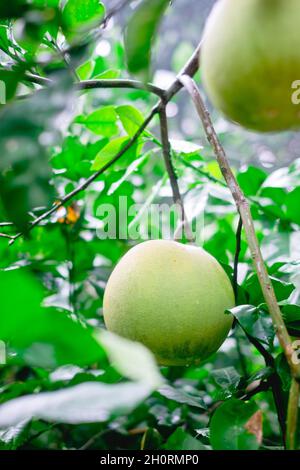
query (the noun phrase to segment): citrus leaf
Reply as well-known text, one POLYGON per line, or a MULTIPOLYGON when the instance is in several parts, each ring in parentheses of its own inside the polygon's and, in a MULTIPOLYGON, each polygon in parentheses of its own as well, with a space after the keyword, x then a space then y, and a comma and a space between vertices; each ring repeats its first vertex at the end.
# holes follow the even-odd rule
POLYGON ((146 80, 148 76, 151 60, 151 50, 154 38, 163 15, 170 1, 171 0, 144 0, 137 8, 128 23, 125 35, 125 48, 127 59, 128 68, 131 73, 136 74, 141 74, 146 80))
POLYGON ((260 446, 261 442, 262 424, 260 419, 259 423, 259 428, 253 427, 253 420, 258 410, 256 403, 250 402, 246 403, 233 398, 222 404, 215 412, 211 420, 210 427, 210 440, 214 450, 257 450, 260 446))

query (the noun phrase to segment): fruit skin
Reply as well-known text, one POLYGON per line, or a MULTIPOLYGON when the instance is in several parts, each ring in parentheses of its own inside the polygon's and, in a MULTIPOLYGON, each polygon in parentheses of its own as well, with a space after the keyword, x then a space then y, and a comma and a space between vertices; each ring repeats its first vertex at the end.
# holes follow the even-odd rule
POLYGON ((300 128, 300 106, 292 103, 292 83, 300 78, 300 0, 219 0, 212 12, 206 25, 201 53, 201 59, 203 84, 212 103, 230 119, 249 129, 264 132, 300 128))
POLYGON ((234 307, 234 293, 230 282, 223 269, 213 257, 201 248, 181 244, 177 242, 164 240, 152 240, 140 244, 131 249, 121 260, 110 276, 104 295, 104 319, 108 330, 134 341, 141 342, 153 352, 161 365, 186 365, 202 361, 218 350, 226 338, 232 325, 232 316, 225 313, 225 309, 234 307))

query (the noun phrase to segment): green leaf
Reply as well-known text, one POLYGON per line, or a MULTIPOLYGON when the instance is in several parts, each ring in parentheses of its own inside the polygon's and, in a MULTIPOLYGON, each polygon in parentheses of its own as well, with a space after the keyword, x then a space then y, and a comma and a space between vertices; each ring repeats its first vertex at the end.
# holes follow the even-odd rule
POLYGON ((134 381, 139 381, 149 385, 154 389, 161 385, 163 381, 162 377, 159 372, 156 362, 151 352, 141 344, 124 339, 107 331, 101 331, 97 336, 109 357, 112 364, 122 375, 134 381))
POLYGON ((177 153, 186 156, 194 156, 199 155, 199 153, 203 147, 201 146, 188 141, 174 139, 170 139, 171 148, 177 153))
POLYGON ((91 163, 94 159, 99 151, 106 145, 108 139, 104 139, 91 144, 84 145, 77 136, 68 136, 64 141, 62 147, 61 152, 55 154, 51 160, 51 164, 54 169, 64 170, 63 175, 73 181, 78 181, 84 177, 86 178, 90 176, 91 172, 91 163))
POLYGON ((117 115, 113 106, 106 106, 94 112, 87 116, 79 116, 75 119, 74 123, 79 123, 84 125, 95 134, 104 136, 105 137, 111 137, 117 134, 119 130, 117 124, 117 115))
POLYGON ((0 432, 0 450, 16 450, 28 437, 29 426, 26 426, 26 422, 21 422, 15 426, 10 427, 0 432))
POLYGON ((300 213, 299 209, 300 193, 300 187, 298 187, 288 194, 285 201, 287 217, 293 222, 299 225, 300 225, 300 213))
POLYGON ((151 388, 147 385, 140 383, 122 383, 115 385, 111 385, 94 382, 89 382, 53 392, 47 392, 29 395, 12 400, 0 406, 0 428, 5 428, 19 425, 19 423, 29 421, 33 419, 41 419, 47 421, 74 424, 103 422, 108 420, 112 415, 128 413, 142 401, 151 393, 151 388))
POLYGON ((170 400, 173 400, 177 402, 177 403, 189 405, 189 406, 203 409, 207 409, 207 408, 204 402, 200 396, 194 396, 188 393, 183 390, 167 385, 165 386, 164 386, 159 389, 159 393, 170 400))
POLYGON ((94 67, 94 62, 92 61, 87 61, 79 66, 76 70, 77 74, 81 81, 82 80, 86 80, 90 78, 92 74, 94 67))
POLYGON ((137 8, 128 23, 125 36, 125 48, 127 59, 128 68, 131 73, 136 74, 142 74, 145 80, 148 77, 151 60, 151 51, 153 42, 163 15, 170 2, 169 0, 144 0, 137 8))
POLYGON ((159 432, 154 428, 148 428, 146 432, 144 433, 141 444, 141 450, 152 450, 159 449, 161 445, 163 439, 159 432))
POLYGON ((137 171, 137 170, 145 161, 145 160, 149 158, 150 152, 147 152, 146 154, 132 162, 128 167, 126 171, 120 179, 113 183, 107 193, 109 196, 113 194, 129 177, 132 174, 137 171))
POLYGON ((102 2, 98 0, 68 0, 63 10, 63 15, 62 15, 64 26, 64 32, 69 38, 73 38, 76 34, 81 33, 87 30, 87 29, 95 27, 105 15, 105 8, 102 2))
POLYGON ((289 330, 291 330, 292 334, 294 335, 298 335, 298 332, 297 334, 295 333, 300 331, 300 306, 295 304, 288 304, 284 302, 280 304, 282 315, 285 322, 289 330))
POLYGON ((193 437, 189 434, 182 428, 178 428, 168 439, 166 443, 163 447, 164 449, 169 450, 177 451, 178 450, 207 450, 211 448, 203 444, 197 439, 193 437))
POLYGON ((96 75, 95 77, 93 74, 93 78, 95 79, 99 79, 103 80, 108 79, 117 79, 120 75, 120 70, 112 69, 108 69, 101 73, 96 75))
POLYGON ((228 390, 232 392, 236 391, 240 382, 241 378, 240 374, 238 373, 234 367, 225 367, 227 368, 219 369, 212 371, 212 375, 217 385, 218 385, 222 388, 228 390))
POLYGON ((124 106, 119 106, 115 108, 116 112, 120 119, 125 130, 130 137, 133 137, 144 122, 144 118, 142 114, 139 110, 134 107, 130 105, 122 105, 124 106))
MULTIPOLYGON (((264 303, 264 299, 258 279, 257 274, 252 274, 254 275, 249 276, 245 283, 244 287, 245 287, 249 295, 249 303, 255 305, 259 305, 260 303, 264 303)), ((295 286, 291 283, 286 282, 280 279, 270 276, 274 290, 275 290, 276 297, 278 301, 282 301, 288 299, 291 294, 295 289, 295 286)))
MULTIPOLYGON (((112 160, 120 151, 126 147, 130 140, 128 137, 120 137, 111 141, 98 153, 92 166, 92 170, 97 171, 99 170, 112 160)), ((122 159, 122 163, 121 165, 126 167, 128 163, 128 160, 134 160, 137 156, 137 145, 134 145, 123 154, 122 159)))
POLYGON ((43 290, 39 283, 25 269, 17 269, 8 271, 0 271, 1 301, 0 332, 0 339, 15 349, 26 363, 37 366, 50 368, 63 364, 72 364, 85 365, 90 364, 105 357, 103 349, 93 335, 92 328, 86 328, 70 319, 65 312, 58 311, 53 308, 42 308, 43 290), (16 296, 16 288, 18 293, 16 296))
POLYGON ((210 440, 214 450, 257 450, 260 446, 261 439, 259 434, 262 431, 258 428, 256 432, 249 426, 249 422, 259 410, 255 403, 251 402, 246 403, 233 398, 222 404, 215 412, 210 423, 210 440))
POLYGON ((239 173, 237 177, 238 181, 246 196, 256 195, 259 190, 261 186, 267 178, 267 173, 260 169, 252 166, 250 166, 244 171, 239 173))
POLYGON ((6 53, 10 52, 9 51, 10 42, 8 38, 8 30, 7 26, 1 25, 0 26, 0 49, 6 53))
POLYGON ((25 73, 21 71, 0 70, 0 105, 5 104, 9 101, 15 96, 19 83, 22 79, 25 73))
POLYGON ((266 346, 271 347, 273 343, 275 336, 275 332, 272 321, 270 315, 263 310, 258 308, 251 305, 241 305, 229 310, 231 314, 232 313, 237 320, 244 331, 250 336, 256 339, 266 346))

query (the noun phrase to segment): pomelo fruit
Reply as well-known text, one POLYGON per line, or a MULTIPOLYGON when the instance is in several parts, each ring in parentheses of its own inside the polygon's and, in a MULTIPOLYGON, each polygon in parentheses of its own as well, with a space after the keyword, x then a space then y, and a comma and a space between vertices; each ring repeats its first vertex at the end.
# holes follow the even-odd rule
POLYGON ((219 0, 210 14, 205 28, 200 58, 202 70, 203 83, 209 97, 215 107, 231 120, 251 130, 266 132, 300 128, 300 105, 294 104, 292 97, 296 90, 291 87, 295 81, 300 80, 300 0, 219 0))
POLYGON ((152 351, 161 365, 186 365, 202 361, 218 350, 226 338, 232 325, 232 315, 224 313, 226 309, 234 307, 234 293, 229 279, 217 260, 201 248, 184 245, 175 241, 159 240, 152 240, 140 244, 131 249, 119 262, 109 278, 104 296, 104 319, 108 330, 131 340, 141 342, 152 351))

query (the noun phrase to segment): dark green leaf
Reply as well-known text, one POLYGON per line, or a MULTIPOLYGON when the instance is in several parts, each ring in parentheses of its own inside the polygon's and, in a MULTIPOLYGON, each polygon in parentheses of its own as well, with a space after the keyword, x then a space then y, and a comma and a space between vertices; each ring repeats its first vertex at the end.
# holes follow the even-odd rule
POLYGON ((267 177, 267 173, 260 169, 252 166, 250 166, 244 171, 239 173, 237 179, 246 196, 256 195, 264 181, 265 181, 267 177))
POLYGON ((190 451, 195 450, 208 450, 210 447, 203 444, 197 439, 186 432, 185 432, 183 428, 178 428, 168 439, 166 443, 163 448, 167 450, 171 450, 175 451, 180 450, 190 451))
POLYGON ((162 17, 169 3, 169 0, 144 0, 137 8, 130 20, 127 26, 125 37, 125 47, 127 58, 127 62, 129 71, 134 74, 142 74, 144 78, 148 77, 151 60, 151 51, 154 39, 156 34, 162 17))
POLYGON ((271 347, 273 343, 275 337, 275 333, 271 317, 263 310, 253 306, 249 305, 242 305, 229 310, 235 317, 241 326, 244 331, 250 336, 261 342, 263 344, 268 347, 271 347))
POLYGON ((262 430, 258 428, 257 434, 249 428, 249 422, 258 411, 258 407, 255 403, 251 402, 246 403, 233 398, 222 404, 215 412, 211 420, 210 427, 210 440, 214 450, 257 450, 260 446, 260 439, 259 434, 262 430))
POLYGON ((205 409, 207 408, 203 400, 198 396, 194 396, 187 392, 178 388, 176 388, 168 385, 159 389, 159 393, 170 400, 174 400, 178 403, 185 404, 193 407, 205 409))
POLYGON ((2 296, 2 304, 0 322, 0 336, 2 341, 9 344, 18 351, 25 362, 43 367, 54 367, 60 364, 90 364, 104 357, 103 349, 93 336, 93 330, 82 326, 69 318, 65 312, 57 311, 52 308, 42 308, 43 290, 37 281, 26 271, 17 269, 10 271, 0 271, 0 281, 2 296), (60 334, 64 330, 64 335, 60 334), (15 295, 17 289, 18 295, 15 295))

